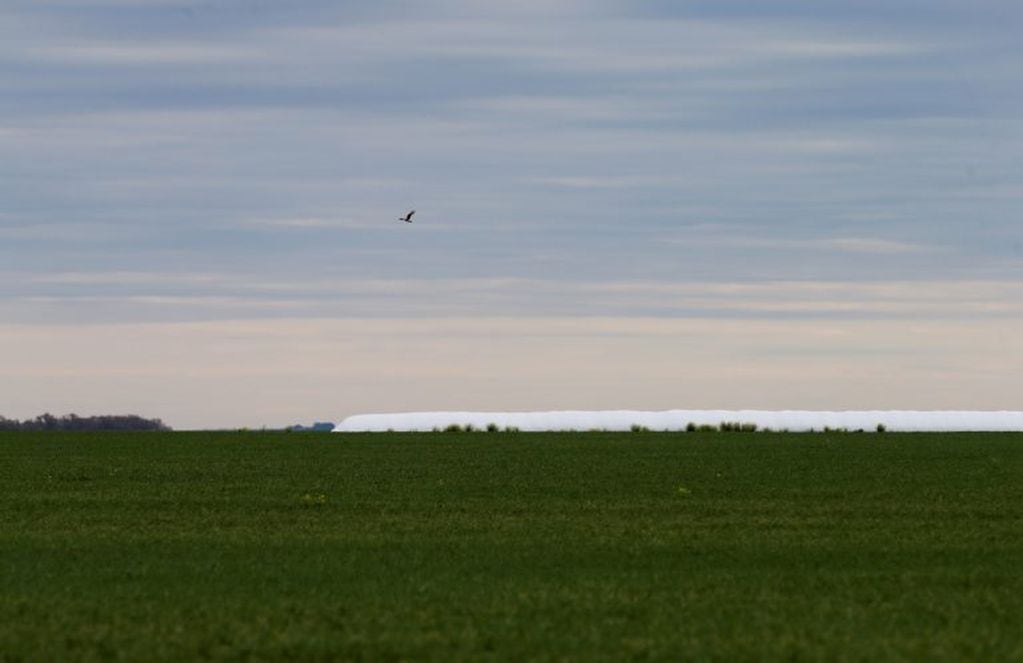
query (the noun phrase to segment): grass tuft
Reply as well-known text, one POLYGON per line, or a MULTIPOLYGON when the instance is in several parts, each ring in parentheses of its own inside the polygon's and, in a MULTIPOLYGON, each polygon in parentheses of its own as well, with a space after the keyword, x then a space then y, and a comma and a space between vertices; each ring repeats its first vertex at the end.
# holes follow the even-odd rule
POLYGON ((321 506, 327 504, 327 497, 323 494, 310 494, 308 493, 301 496, 300 501, 303 506, 321 506))

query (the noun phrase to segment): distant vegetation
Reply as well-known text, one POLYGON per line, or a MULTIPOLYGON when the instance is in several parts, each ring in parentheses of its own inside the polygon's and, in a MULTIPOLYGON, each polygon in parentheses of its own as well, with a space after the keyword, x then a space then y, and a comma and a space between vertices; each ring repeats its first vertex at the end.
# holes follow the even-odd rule
POLYGON ((464 425, 455 424, 451 424, 442 429, 435 427, 432 432, 436 433, 440 432, 447 433, 469 433, 484 432, 494 433, 501 432, 516 433, 520 432, 518 427, 508 426, 502 428, 493 422, 488 424, 484 429, 478 428, 470 423, 464 425))
POLYGON ((332 422, 315 422, 310 426, 306 426, 299 424, 294 425, 285 430, 293 432, 331 432, 335 428, 336 424, 332 422))
POLYGON ((21 421, 0 416, 0 431, 168 431, 172 429, 159 419, 149 419, 136 415, 108 415, 81 417, 75 414, 60 416, 45 413, 34 418, 21 421))
MULTIPOLYGON (((734 432, 751 433, 760 430, 764 432, 775 432, 770 429, 759 429, 756 423, 742 422, 722 422, 718 425, 706 424, 697 424, 690 422, 685 428, 685 432, 699 432, 703 433, 716 432, 734 432)), ((450 424, 443 428, 434 427, 432 432, 457 433, 490 432, 519 432, 519 428, 512 426, 502 428, 495 423, 490 423, 483 429, 477 427, 470 423, 462 424, 450 424)), ((629 430, 634 433, 644 433, 653 432, 650 427, 638 424, 632 424, 629 430)), ((581 432, 574 429, 566 429, 559 431, 547 431, 552 432, 572 433, 581 432)), ((824 432, 848 432, 844 429, 834 429, 826 428, 824 432)), ((599 433, 610 432, 605 429, 593 429, 587 432, 599 433)), ((883 426, 879 424, 878 432, 883 432, 883 426)))

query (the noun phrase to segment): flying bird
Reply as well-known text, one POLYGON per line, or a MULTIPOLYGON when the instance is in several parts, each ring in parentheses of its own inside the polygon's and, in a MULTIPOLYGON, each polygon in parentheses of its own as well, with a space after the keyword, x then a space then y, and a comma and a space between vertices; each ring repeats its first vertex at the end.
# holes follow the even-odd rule
POLYGON ((411 210, 403 217, 399 218, 400 221, 403 221, 408 223, 412 223, 412 217, 415 213, 415 210, 411 210))

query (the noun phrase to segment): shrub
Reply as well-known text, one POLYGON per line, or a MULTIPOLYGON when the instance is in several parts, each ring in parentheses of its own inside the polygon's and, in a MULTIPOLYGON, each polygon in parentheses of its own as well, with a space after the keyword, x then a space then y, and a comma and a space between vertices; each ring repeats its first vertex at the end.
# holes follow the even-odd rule
POLYGON ((885 425, 882 423, 878 423, 876 428, 876 432, 879 433, 885 433, 887 429, 885 425))
POLYGON ((486 431, 491 433, 498 432, 500 430, 497 424, 492 422, 488 423, 486 427, 486 431))
POLYGON ((637 424, 633 424, 630 429, 633 433, 645 432, 649 432, 650 430, 648 427, 637 424))
POLYGON ((458 433, 465 432, 461 425, 455 424, 451 424, 443 429, 443 432, 448 433, 458 433))
POLYGON ((719 427, 720 432, 755 432, 758 426, 754 423, 732 422, 722 422, 719 427))
POLYGON ((697 427, 695 423, 691 422, 688 422, 685 428, 686 433, 687 432, 695 432, 697 431, 697 427))
POLYGON ((519 427, 513 426, 506 426, 504 430, 507 433, 519 433, 520 431, 519 427))

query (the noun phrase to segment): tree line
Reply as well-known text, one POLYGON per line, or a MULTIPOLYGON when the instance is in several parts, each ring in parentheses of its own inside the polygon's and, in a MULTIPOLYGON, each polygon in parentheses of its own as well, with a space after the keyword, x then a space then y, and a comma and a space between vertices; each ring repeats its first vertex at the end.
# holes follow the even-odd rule
POLYGON ((75 414, 60 416, 45 413, 34 418, 21 421, 0 416, 0 431, 168 431, 172 429, 159 419, 150 419, 135 415, 106 415, 81 417, 75 414))

